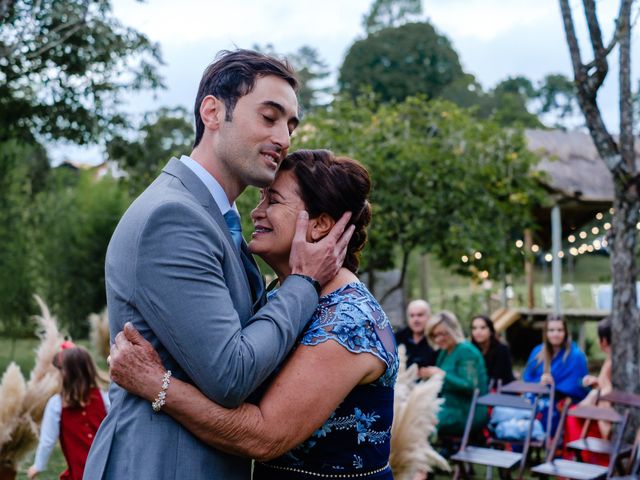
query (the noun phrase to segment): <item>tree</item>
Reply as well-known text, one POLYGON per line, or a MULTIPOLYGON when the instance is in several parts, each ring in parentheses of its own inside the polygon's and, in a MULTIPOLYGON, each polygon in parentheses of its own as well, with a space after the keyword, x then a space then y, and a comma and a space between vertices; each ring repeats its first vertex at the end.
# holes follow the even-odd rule
POLYGON ((332 89, 330 85, 323 84, 330 75, 330 70, 327 64, 320 56, 318 50, 307 45, 303 45, 294 53, 287 55, 287 57, 294 67, 297 73, 300 83, 300 88, 298 92, 298 102, 303 113, 308 113, 321 106, 327 103, 326 98, 332 89))
POLYGON ((107 246, 116 225, 131 200, 122 184, 109 176, 97 179, 94 171, 75 171, 57 167, 51 174, 46 189, 38 194, 31 208, 33 217, 34 233, 28 247, 31 260, 30 271, 34 279, 34 290, 44 297, 63 325, 74 337, 86 337, 88 328, 87 317, 90 313, 101 311, 106 304, 104 277, 104 263, 107 246))
MULTIPOLYGON (((297 95, 300 109, 303 113, 307 113, 327 103, 326 96, 330 94, 332 90, 331 86, 325 83, 331 73, 327 63, 321 58, 317 49, 308 45, 303 45, 297 51, 282 55, 289 61, 296 71, 299 83, 299 90, 297 95)), ((273 44, 269 43, 263 46, 256 44, 252 45, 254 50, 275 56, 281 56, 275 50, 273 44)))
POLYGON ((76 0, 58 1, 0 0, 0 139, 16 138, 31 142, 35 139, 63 139, 82 144, 98 141, 103 135, 125 124, 125 117, 116 109, 121 93, 162 86, 155 68, 161 61, 159 47, 151 43, 145 35, 123 25, 113 16, 110 0, 76 0))
POLYGON ((30 248, 32 235, 32 212, 31 207, 34 194, 34 177, 31 173, 30 165, 39 163, 38 159, 43 153, 36 147, 14 140, 0 141, 0 226, 0 299, 0 331, 7 336, 16 337, 27 332, 31 332, 31 328, 26 324, 32 312, 30 302, 33 291, 34 280, 30 266, 31 256, 30 248))
MULTIPOLYGON (((571 58, 578 101, 589 131, 600 156, 613 176, 615 199, 610 242, 613 295, 612 323, 613 386, 617 389, 640 393, 640 329, 636 287, 637 267, 636 261, 637 235, 640 207, 640 176, 637 169, 633 131, 633 110, 630 73, 631 53, 631 14, 632 0, 621 0, 612 40, 605 46, 597 14, 595 0, 583 0, 583 6, 593 57, 591 61, 584 61, 575 30, 572 11, 568 0, 559 0, 566 38, 571 58), (618 45, 619 57, 620 135, 617 142, 607 129, 597 103, 597 94, 608 73, 608 56, 618 45)), ((628 431, 635 432, 639 419, 634 418, 633 427, 628 431)))
POLYGON ((368 13, 363 16, 362 24, 367 34, 372 34, 379 30, 386 28, 397 27, 405 23, 412 21, 417 21, 422 14, 422 2, 419 0, 374 0, 368 13))
POLYGON ((397 27, 383 29, 371 34, 366 38, 355 42, 350 48, 340 69, 339 76, 339 91, 355 98, 369 86, 382 102, 401 101, 409 96, 421 94, 431 98, 438 97, 448 86, 465 77, 457 54, 446 37, 437 33, 432 24, 425 23, 410 23, 397 27))
POLYGON ((155 178, 170 158, 175 156, 179 158, 183 154, 188 155, 192 148, 194 136, 194 128, 185 109, 181 108, 162 108, 158 111, 145 114, 143 119, 133 139, 124 136, 119 134, 107 143, 107 151, 109 159, 116 162, 128 175, 126 181, 129 185, 131 194, 136 195, 146 188, 155 178))
MULTIPOLYGON (((296 147, 324 148, 328 145, 338 154, 344 154, 360 160, 369 168, 373 182, 372 202, 373 216, 363 267, 369 272, 400 266, 402 283, 411 251, 432 252, 446 265, 468 274, 481 277, 486 270, 496 277, 521 266, 521 254, 513 245, 511 237, 532 224, 531 205, 539 201, 542 191, 532 170, 536 158, 528 151, 521 131, 514 129, 508 131, 489 121, 479 121, 467 112, 448 102, 428 101, 423 97, 410 97, 401 103, 378 105, 372 96, 358 98, 355 102, 342 98, 337 99, 326 112, 319 112, 308 119, 304 127, 295 135, 296 147)), ((375 292, 381 298, 389 293, 375 292)))
POLYGON ((562 121, 567 119, 579 112, 579 107, 576 93, 576 89, 572 80, 561 74, 549 74, 543 79, 536 95, 540 102, 540 106, 538 112, 539 115, 550 114, 557 116, 555 126, 560 126, 562 121))

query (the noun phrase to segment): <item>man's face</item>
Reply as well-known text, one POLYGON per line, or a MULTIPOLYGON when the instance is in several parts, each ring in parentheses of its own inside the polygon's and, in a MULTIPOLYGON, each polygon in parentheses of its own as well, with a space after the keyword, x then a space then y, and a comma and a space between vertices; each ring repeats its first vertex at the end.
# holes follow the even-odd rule
POLYGON ((290 145, 290 135, 300 122, 297 116, 298 106, 296 95, 292 87, 284 80, 275 76, 265 76, 257 79, 253 90, 248 94, 239 98, 233 111, 231 121, 221 121, 215 152, 231 181, 237 181, 243 187, 250 185, 261 187, 267 187, 274 179, 277 166, 286 154, 290 145))
POLYGON ((407 319, 409 328, 415 333, 423 335, 427 321, 429 317, 427 308, 422 305, 412 305, 408 307, 407 314, 408 319, 407 319))

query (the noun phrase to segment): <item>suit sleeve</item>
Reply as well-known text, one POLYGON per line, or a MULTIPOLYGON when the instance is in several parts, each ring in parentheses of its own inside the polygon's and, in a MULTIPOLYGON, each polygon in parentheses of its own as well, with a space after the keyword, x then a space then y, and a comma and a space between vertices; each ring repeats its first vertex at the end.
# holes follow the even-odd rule
POLYGON ((238 314, 234 307, 223 269, 223 241, 211 228, 211 222, 201 216, 207 212, 201 212, 177 202, 163 204, 151 214, 139 240, 136 270, 136 291, 137 307, 155 335, 201 391, 212 400, 230 409, 241 404, 250 393, 263 382, 285 357, 317 305, 317 293, 310 283, 298 277, 289 277, 284 283, 275 299, 258 311, 243 328, 238 314))

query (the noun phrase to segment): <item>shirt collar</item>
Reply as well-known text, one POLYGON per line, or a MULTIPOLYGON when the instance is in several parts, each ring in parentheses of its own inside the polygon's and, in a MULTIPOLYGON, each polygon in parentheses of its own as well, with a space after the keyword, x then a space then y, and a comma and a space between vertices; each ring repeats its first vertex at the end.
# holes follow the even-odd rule
POLYGON ((235 204, 231 205, 222 187, 216 179, 200 164, 189 156, 182 155, 180 161, 185 164, 188 168, 194 172, 207 188, 211 194, 220 211, 224 215, 232 208, 237 210, 235 204))

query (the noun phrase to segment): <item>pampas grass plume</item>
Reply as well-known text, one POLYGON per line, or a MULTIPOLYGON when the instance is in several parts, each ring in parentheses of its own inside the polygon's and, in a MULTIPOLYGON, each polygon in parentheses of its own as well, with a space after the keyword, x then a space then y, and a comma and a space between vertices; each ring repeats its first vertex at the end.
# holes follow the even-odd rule
POLYGON ((417 472, 429 473, 435 468, 442 470, 450 471, 450 467, 447 461, 434 450, 429 443, 428 438, 435 432, 438 420, 438 413, 443 402, 438 396, 443 383, 443 378, 439 375, 433 376, 427 381, 417 382, 418 378, 417 364, 406 368, 406 350, 403 344, 398 347, 400 365, 394 398, 394 421, 392 427, 390 464, 396 480, 411 480, 417 472))
POLYGON ((22 411, 24 398, 26 394, 26 385, 25 380, 18 366, 12 361, 4 373, 0 385, 0 451, 4 450, 4 444, 10 440, 14 429, 15 429, 22 411))
POLYGON ((35 353, 35 363, 27 383, 16 364, 12 362, 4 373, 0 387, 0 464, 15 470, 20 460, 38 444, 38 426, 42 419, 45 407, 49 398, 60 390, 60 377, 52 362, 64 338, 59 332, 56 319, 50 313, 49 309, 40 297, 35 294, 35 298, 41 310, 41 315, 35 317, 39 324, 40 343, 35 353))
POLYGON ((88 319, 90 326, 90 336, 91 342, 96 352, 105 359, 107 358, 110 353, 110 335, 108 315, 107 310, 105 309, 99 314, 93 313, 89 315, 88 319))

